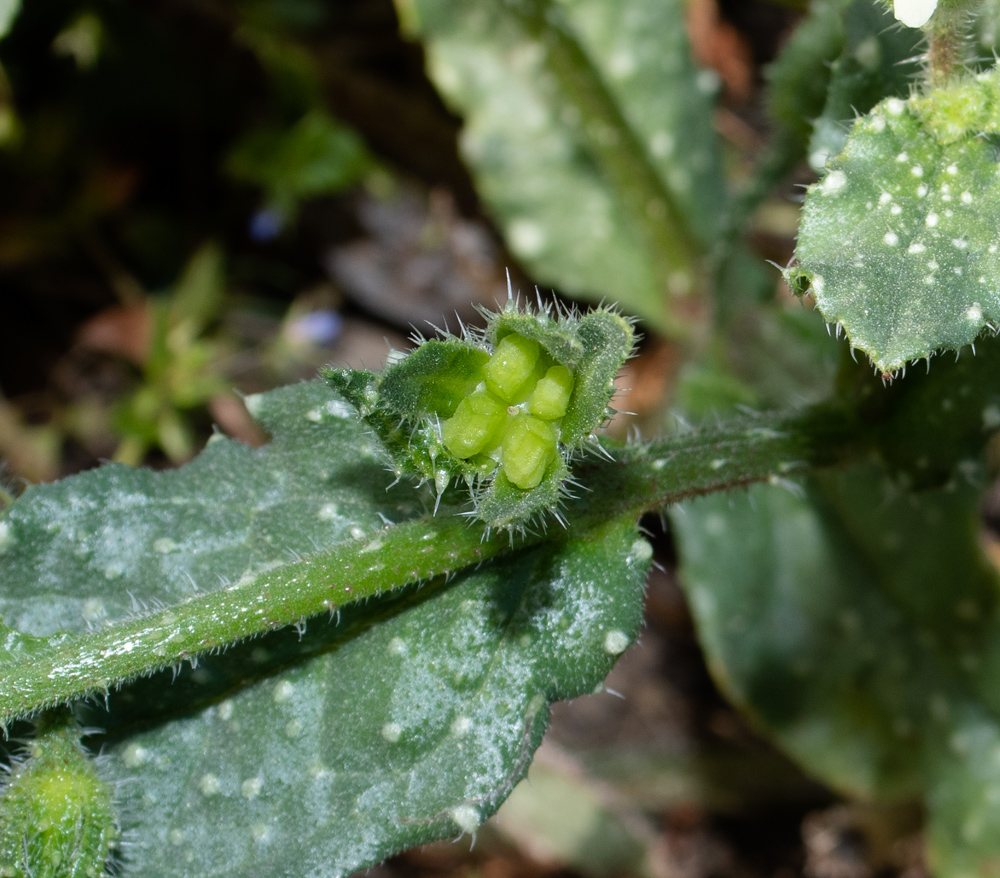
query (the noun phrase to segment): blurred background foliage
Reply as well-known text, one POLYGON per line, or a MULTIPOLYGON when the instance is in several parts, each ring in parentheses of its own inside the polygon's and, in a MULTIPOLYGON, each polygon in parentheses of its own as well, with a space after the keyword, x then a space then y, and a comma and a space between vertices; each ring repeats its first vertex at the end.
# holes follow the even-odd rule
MULTIPOLYGON (((458 147, 462 124, 426 78, 420 43, 402 35, 390 0, 215 0, 209 3, 56 2, 25 5, 17 16, 9 0, 11 29, 0 45, 0 280, 5 336, 0 357, 0 451, 15 476, 44 481, 112 458, 155 466, 189 459, 216 425, 249 441, 261 441, 239 405, 238 394, 308 376, 324 361, 378 367, 391 344, 402 348, 410 328, 478 318, 472 306, 505 297, 504 269, 523 290, 544 277, 546 260, 533 259, 526 222, 513 225, 491 195, 513 255, 485 213, 458 147)), ((700 0, 688 6, 688 28, 701 69, 686 114, 704 118, 706 92, 723 95, 713 123, 723 135, 727 172, 737 181, 768 134, 760 97, 761 73, 796 16, 779 3, 726 4, 700 0)), ((626 409, 653 412, 672 386, 677 353, 659 343, 654 289, 614 289, 614 272, 599 285, 584 275, 570 292, 621 299, 652 318, 645 357, 630 365, 635 393, 626 409)), ((765 257, 787 259, 795 215, 778 201, 753 232, 765 257)), ((774 283, 745 259, 739 266, 767 289, 774 283)), ((563 210, 566 234, 575 236, 580 211, 563 210)), ((628 242, 628 226, 610 231, 613 242, 628 242)), ((752 402, 746 387, 733 387, 736 401, 752 402)), ((675 33, 670 52, 685 51, 675 33)), ((480 186, 499 185, 481 174, 480 186)))
MULTIPOLYGON (((509 235, 511 253, 480 200, 459 148, 462 123, 427 79, 422 46, 402 35, 392 0, 52 0, 17 4, 0 0, 0 87, 0 460, 4 460, 0 504, 26 482, 48 481, 112 458, 158 468, 188 460, 217 429, 256 445, 266 440, 243 409, 240 395, 313 376, 322 363, 379 368, 391 347, 404 348, 410 329, 479 319, 472 305, 506 298, 506 269, 522 291, 545 278, 533 274, 530 235, 509 235)), ((560 705, 531 777, 481 832, 475 848, 444 844, 409 853, 373 871, 380 875, 793 876, 828 878, 923 874, 913 818, 840 803, 762 741, 717 694, 697 646, 686 605, 673 577, 673 549, 659 522, 650 520, 662 566, 649 584, 643 649, 630 651, 607 684, 612 695, 560 705)), ((757 270, 762 258, 785 264, 792 253, 801 184, 814 178, 803 161, 788 181, 754 212, 743 266, 772 311, 730 323, 729 347, 687 369, 678 388, 679 352, 647 322, 641 354, 627 366, 620 408, 636 413, 631 426, 654 430, 670 397, 695 414, 702 398, 762 406, 823 393, 834 363, 815 361, 817 323, 805 320, 774 277, 757 270)), ((765 73, 806 5, 795 0, 688 0, 685 26, 722 153, 714 159, 733 189, 745 180, 772 132, 764 96, 765 73)), ((832 115, 823 135, 833 141, 841 133, 832 115)))
POLYGON ((457 121, 446 112, 423 74, 420 51, 400 38, 389 3, 282 2, 160 3, 145 6, 120 2, 28 4, 17 14, 9 4, 10 31, 0 44, 0 277, 4 336, 0 361, 0 452, 13 476, 35 481, 52 479, 111 457, 134 464, 178 463, 194 455, 214 424, 249 441, 261 441, 234 392, 251 392, 314 374, 317 365, 334 360, 377 367, 387 352, 386 331, 365 318, 372 312, 393 315, 390 342, 403 347, 406 329, 475 301, 489 301, 501 289, 495 240, 476 213, 475 195, 454 150, 457 121), (405 302, 387 276, 415 260, 420 263, 405 302), (445 301, 435 302, 434 285, 451 290, 445 301))

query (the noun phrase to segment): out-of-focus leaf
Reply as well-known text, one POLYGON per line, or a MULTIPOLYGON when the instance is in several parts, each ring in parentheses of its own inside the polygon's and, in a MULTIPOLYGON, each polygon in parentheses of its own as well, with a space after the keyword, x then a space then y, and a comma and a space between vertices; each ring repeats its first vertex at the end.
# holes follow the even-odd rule
POLYGON ((678 252, 711 244, 725 199, 710 111, 715 84, 711 74, 697 71, 690 61, 680 5, 676 0, 632 0, 614 5, 586 0, 558 3, 539 2, 521 7, 495 2, 470 4, 449 0, 399 0, 400 17, 425 40, 431 77, 465 121, 461 145, 484 199, 498 221, 511 248, 539 280, 582 298, 613 299, 661 329, 676 328, 678 320, 667 301, 694 288, 693 259, 678 252))
POLYGON ((49 481, 58 475, 62 444, 58 431, 51 425, 33 426, 25 423, 21 413, 0 395, 0 460, 5 461, 16 475, 31 482, 49 481))
POLYGON ((896 26, 892 15, 884 4, 870 0, 856 0, 842 13, 845 42, 841 55, 832 63, 829 84, 822 113, 812 121, 812 132, 808 152, 809 161, 814 170, 821 171, 829 159, 840 153, 846 141, 851 124, 858 114, 867 112, 885 97, 907 97, 918 71, 922 35, 920 31, 896 26))
POLYGON ((527 782, 518 787, 497 815, 497 828, 536 858, 566 866, 589 878, 629 874, 650 877, 665 874, 669 868, 655 842, 660 841, 653 825, 623 797, 616 799, 608 794, 609 788, 592 780, 571 760, 536 760, 528 775, 527 782), (657 862, 650 868, 650 860, 657 862))
POLYGON ((852 0, 814 0, 807 13, 767 72, 770 88, 768 94, 771 116, 803 146, 808 140, 812 130, 812 122, 821 112, 826 101, 831 74, 831 65, 842 51, 846 39, 843 20, 845 9, 852 0))
POLYGON ((53 40, 52 49, 56 54, 72 58, 80 70, 90 70, 98 60, 104 39, 104 29, 100 18, 91 12, 84 12, 75 17, 53 40))
POLYGON ((974 466, 946 487, 913 494, 902 489, 874 464, 810 481, 800 493, 773 486, 754 487, 746 494, 712 497, 687 504, 686 515, 673 516, 683 563, 683 578, 714 674, 733 699, 751 713, 805 768, 839 790, 866 798, 922 801, 929 810, 929 853, 934 874, 941 876, 987 875, 1000 856, 1000 760, 1000 699, 996 683, 1000 660, 1000 581, 979 552, 977 503, 982 483, 974 466))
POLYGON ((184 324, 188 334, 194 336, 203 331, 211 320, 217 317, 225 295, 225 276, 221 249, 215 244, 206 244, 199 248, 189 260, 182 274, 174 286, 170 301, 170 322, 175 325, 184 324))
POLYGON ((685 416, 698 418, 711 412, 725 412, 739 406, 749 406, 761 409, 780 409, 791 404, 806 405, 819 403, 831 395, 841 355, 840 344, 826 331, 819 315, 795 305, 773 303, 735 311, 724 332, 697 364, 688 364, 681 373, 676 399, 685 416))
POLYGON ((0 0, 0 40, 8 33, 15 18, 21 7, 21 0, 0 0))
POLYGON ((315 110, 306 114, 290 129, 270 129, 253 132, 245 136, 231 151, 226 166, 229 173, 235 179, 258 186, 264 191, 268 205, 284 215, 291 214, 301 200, 341 191, 357 182, 371 164, 359 136, 321 111, 315 110))

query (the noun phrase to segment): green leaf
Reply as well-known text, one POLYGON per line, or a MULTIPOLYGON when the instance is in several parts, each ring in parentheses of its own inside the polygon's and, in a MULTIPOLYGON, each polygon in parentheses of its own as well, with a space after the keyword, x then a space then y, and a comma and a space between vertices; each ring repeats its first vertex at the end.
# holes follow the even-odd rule
POLYGON ((176 471, 160 472, 111 464, 60 482, 29 488, 2 520, 0 614, 8 625, 28 634, 49 635, 58 632, 88 632, 127 619, 152 606, 174 605, 336 546, 369 541, 385 528, 384 517, 398 523, 422 513, 425 499, 408 490, 385 492, 392 478, 381 461, 379 447, 358 422, 351 407, 335 397, 322 382, 298 384, 246 400, 251 411, 274 438, 259 450, 219 437, 194 462, 176 471))
POLYGON ((546 725, 550 701, 593 691, 637 633, 641 621, 642 587, 652 552, 629 517, 579 538, 519 552, 457 578, 448 588, 424 595, 420 589, 346 609, 340 622, 342 632, 313 660, 234 692, 214 706, 107 746, 101 769, 119 788, 123 830, 130 841, 125 874, 154 878, 195 874, 340 875, 371 865, 404 848, 444 836, 472 833, 498 807, 524 773, 546 725))
POLYGON ((769 109, 772 117, 803 146, 808 140, 812 131, 812 120, 820 115, 826 101, 833 63, 842 52, 846 41, 844 14, 851 0, 815 0, 810 5, 807 13, 785 44, 778 58, 767 70, 769 109))
POLYGON ((895 26, 891 12, 878 0, 855 0, 843 13, 844 48, 831 66, 829 84, 825 92, 825 104, 819 116, 811 121, 812 132, 808 150, 810 165, 818 172, 823 170, 828 160, 842 152, 851 124, 858 114, 866 113, 882 99, 890 97, 907 97, 919 70, 918 64, 923 34, 917 30, 895 26))
POLYGON ((301 200, 338 192, 357 182, 369 166, 369 160, 360 137, 318 109, 305 115, 290 129, 267 129, 251 132, 235 145, 227 160, 226 169, 234 179, 261 187, 264 191, 269 205, 284 214, 290 214, 301 200))
POLYGON ((767 485, 751 488, 747 494, 710 497, 686 505, 686 515, 672 516, 682 558, 684 582, 714 674, 735 701, 747 710, 809 771, 844 793, 891 802, 921 799, 929 811, 929 854, 934 875, 987 875, 1000 854, 1000 814, 994 804, 1000 792, 1000 698, 995 682, 1000 660, 1000 580, 978 548, 980 473, 974 464, 947 486, 914 494, 902 489, 877 466, 870 465, 809 480, 801 493, 767 485))
POLYGON ((832 396, 841 353, 838 344, 824 329, 825 325, 819 315, 794 303, 773 302, 752 308, 746 307, 734 312, 733 319, 697 364, 688 364, 682 369, 675 399, 684 416, 699 421, 711 413, 736 412, 741 406, 776 411, 792 402, 800 406, 818 403, 832 396))
POLYGON ((688 54, 681 4, 675 0, 634 0, 612 5, 591 0, 556 3, 467 3, 454 0, 398 0, 401 17, 425 42, 430 76, 465 121, 460 145, 482 196, 498 222, 512 250, 538 281, 590 300, 612 299, 660 329, 677 329, 682 323, 668 299, 694 290, 697 253, 712 242, 725 196, 715 136, 710 126, 712 77, 695 69, 688 54))
POLYGON ((1000 74, 993 72, 922 97, 886 100, 854 125, 844 152, 831 163, 828 175, 808 190, 796 253, 798 264, 785 273, 794 290, 810 288, 825 319, 844 328, 852 345, 866 352, 880 371, 890 374, 941 349, 957 349, 975 340, 984 328, 1000 321, 1000 255, 993 225, 1000 208, 1000 181, 997 176, 994 135, 1000 132, 1000 74))
MULTIPOLYGON (((888 391, 869 393, 869 404, 881 411, 881 422, 872 432, 884 462, 904 483, 918 487, 940 487, 979 457, 1000 423, 1000 339, 987 338, 982 341, 975 356, 964 356, 957 360, 946 358, 930 370, 918 369, 904 380, 895 382, 888 391)), ((866 384, 870 389, 873 383, 866 374, 866 384)))
POLYGON ((170 328, 176 331, 181 325, 192 337, 202 333, 213 320, 217 318, 222 308, 225 294, 225 280, 224 258, 220 247, 214 243, 207 243, 198 248, 189 260, 175 284, 168 304, 170 328))

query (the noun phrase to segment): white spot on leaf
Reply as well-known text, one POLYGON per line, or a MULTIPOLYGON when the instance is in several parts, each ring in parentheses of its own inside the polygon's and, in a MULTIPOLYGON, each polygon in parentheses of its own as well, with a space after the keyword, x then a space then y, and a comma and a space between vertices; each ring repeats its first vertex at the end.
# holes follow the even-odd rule
POLYGON ((452 723, 450 727, 451 733, 457 737, 461 737, 465 735, 471 730, 473 725, 472 721, 469 717, 459 716, 452 723))
POLYGON ((545 231, 538 223, 524 219, 512 221, 508 228, 508 236, 512 249, 521 256, 529 258, 539 255, 545 249, 547 238, 545 231))
POLYGON ((628 636, 623 632, 619 630, 612 630, 607 633, 604 640, 604 648, 606 652, 612 655, 617 655, 625 651, 630 642, 628 636))
POLYGON ((659 158, 665 158, 671 155, 675 147, 675 139, 669 132, 661 130, 656 132, 650 139, 650 150, 653 155, 659 158))
POLYGON ((257 797, 261 792, 263 785, 263 780, 259 776, 243 781, 240 788, 241 794, 246 799, 251 800, 257 797))
POLYGON ((294 693, 294 687, 292 683, 286 680, 279 683, 275 688, 272 698, 277 703, 284 703, 290 701, 294 693))
POLYGON ((136 744, 130 744, 124 751, 122 755, 122 759, 125 765, 129 768, 136 768, 148 762, 150 758, 150 754, 148 750, 136 744))
POLYGON ((652 547, 648 541, 643 539, 638 539, 631 545, 630 553, 635 559, 641 562, 649 561, 652 557, 653 553, 652 547))
POLYGON ((200 779, 198 783, 198 787, 201 793, 207 797, 214 796, 220 792, 220 784, 218 779, 213 773, 206 773, 200 779))
POLYGON ((459 828, 463 833, 472 834, 478 829, 482 822, 482 817, 478 809, 474 806, 470 804, 463 804, 455 807, 450 810, 449 814, 452 820, 459 828))
POLYGON ((339 514, 339 506, 335 503, 327 503, 322 506, 317 513, 317 517, 321 520, 332 520, 337 518, 339 514))
POLYGON ((847 178, 843 171, 836 170, 828 174, 821 185, 821 190, 824 195, 831 195, 836 193, 843 189, 847 182, 847 178))
MULTIPOLYGON (((107 612, 104 603, 100 598, 92 597, 84 602, 82 610, 82 616, 88 622, 92 623, 107 617, 107 612)), ((2 554, 2 548, 0 548, 0 554, 2 554)))

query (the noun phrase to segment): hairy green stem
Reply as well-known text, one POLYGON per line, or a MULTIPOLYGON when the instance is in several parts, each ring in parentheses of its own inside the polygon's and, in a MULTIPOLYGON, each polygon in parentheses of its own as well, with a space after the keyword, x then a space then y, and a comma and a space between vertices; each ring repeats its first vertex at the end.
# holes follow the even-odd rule
POLYGON ((966 58, 966 34, 970 11, 973 5, 966 0, 940 0, 937 10, 925 27, 928 42, 926 78, 928 86, 933 89, 943 87, 953 80, 964 69, 966 58))
MULTIPOLYGON (((97 632, 42 639, 8 633, 8 653, 0 668, 0 723, 91 693, 105 691, 124 682, 266 632, 411 583, 453 573, 505 553, 555 537, 553 533, 531 533, 513 539, 505 532, 490 532, 451 513, 387 527, 367 541, 359 541, 288 564, 152 614, 119 623, 97 632)), ((795 418, 765 416, 725 428, 688 433, 649 444, 610 447, 614 460, 591 456, 579 462, 573 473, 581 485, 576 498, 568 502, 563 514, 569 534, 581 534, 624 514, 637 515, 697 495, 782 477, 839 461, 855 453, 852 420, 835 410, 817 410, 795 418)))

